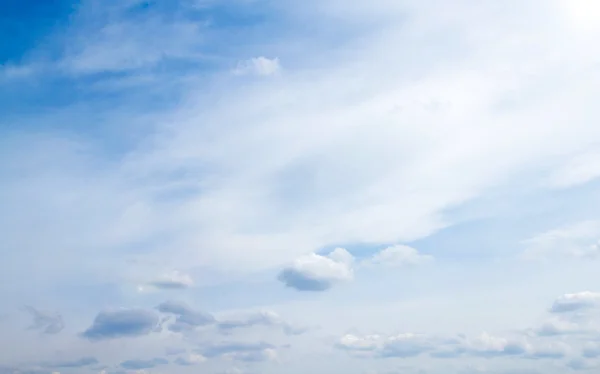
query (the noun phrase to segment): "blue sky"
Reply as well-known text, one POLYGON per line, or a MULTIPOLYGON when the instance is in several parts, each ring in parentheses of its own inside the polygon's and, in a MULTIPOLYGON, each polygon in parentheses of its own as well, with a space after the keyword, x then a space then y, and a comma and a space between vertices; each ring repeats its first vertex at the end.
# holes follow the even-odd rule
POLYGON ((600 6, 593 0, 536 0, 499 2, 390 0, 353 1, 187 0, 165 1, 7 1, 0 13, 0 280, 0 373, 129 373, 298 374, 307 372, 357 374, 502 374, 596 372, 600 367, 600 216, 600 114, 595 105, 600 94, 600 6))

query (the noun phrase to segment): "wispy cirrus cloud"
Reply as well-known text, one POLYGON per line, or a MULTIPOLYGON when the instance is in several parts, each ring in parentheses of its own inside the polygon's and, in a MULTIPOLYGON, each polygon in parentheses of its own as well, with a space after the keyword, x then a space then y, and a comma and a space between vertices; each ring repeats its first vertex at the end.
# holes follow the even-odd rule
POLYGON ((536 235, 524 241, 525 249, 521 256, 523 259, 532 260, 549 260, 559 258, 570 258, 586 260, 592 260, 597 258, 600 254, 600 222, 595 220, 588 220, 546 231, 536 235))
POLYGON ((60 314, 56 313, 52 313, 41 311, 37 309, 30 306, 27 306, 23 308, 32 315, 33 319, 33 324, 29 328, 29 329, 41 331, 45 334, 58 334, 64 329, 65 325, 63 318, 60 314))

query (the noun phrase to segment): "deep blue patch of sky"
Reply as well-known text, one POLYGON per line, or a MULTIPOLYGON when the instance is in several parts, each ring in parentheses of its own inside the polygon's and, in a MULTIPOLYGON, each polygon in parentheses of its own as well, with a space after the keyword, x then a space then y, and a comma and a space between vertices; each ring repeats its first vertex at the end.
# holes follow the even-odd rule
POLYGON ((55 30, 68 24, 71 16, 79 3, 79 1, 69 0, 3 0, 0 13, 0 49, 0 64, 19 64, 30 50, 38 46, 41 40, 45 40, 47 35, 52 34, 55 30))

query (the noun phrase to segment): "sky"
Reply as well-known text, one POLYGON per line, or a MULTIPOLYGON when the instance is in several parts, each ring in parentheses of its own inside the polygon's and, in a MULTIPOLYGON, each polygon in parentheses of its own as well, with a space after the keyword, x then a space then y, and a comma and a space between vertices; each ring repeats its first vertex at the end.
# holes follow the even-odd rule
POLYGON ((594 0, 355 0, 146 0, 3 0, 0 15, 0 374, 305 374, 529 374, 598 373, 600 362, 600 114, 596 108, 600 91, 600 3, 594 0))

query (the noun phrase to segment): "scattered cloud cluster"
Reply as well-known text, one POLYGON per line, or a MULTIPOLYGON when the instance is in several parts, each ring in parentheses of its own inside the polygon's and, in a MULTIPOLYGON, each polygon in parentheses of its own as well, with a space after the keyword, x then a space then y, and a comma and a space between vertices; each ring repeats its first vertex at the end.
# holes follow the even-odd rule
POLYGON ((29 333, 9 315, 0 319, 0 374, 53 374, 90 371, 108 374, 193 373, 339 373, 432 374, 436 373, 555 374, 569 370, 593 373, 600 371, 600 293, 593 292, 562 293, 593 288, 600 281, 594 260, 600 259, 600 222, 597 217, 600 164, 599 67, 600 7, 595 0, 509 0, 501 2, 393 0, 347 1, 81 0, 75 8, 14 1, 2 14, 0 69, 0 298, 7 309, 28 305, 60 305, 61 314, 25 307, 32 319, 29 333), (187 300, 201 300, 208 311, 163 296, 167 292, 187 300), (522 259, 548 260, 543 264, 516 261, 507 248, 523 250, 522 259), (123 279, 132 280, 142 293, 123 287, 123 279), (319 332, 297 327, 296 323, 322 327, 319 332), (547 306, 545 296, 564 294, 547 306), (366 335, 343 331, 388 331, 366 335), (330 336, 339 336, 333 354, 330 336))
POLYGON ((341 337, 335 345, 339 349, 359 358, 409 358, 424 355, 438 359, 448 359, 461 357, 498 358, 517 358, 533 360, 556 360, 571 359, 564 364, 574 370, 582 370, 597 364, 593 360, 600 357, 600 345, 588 341, 600 339, 600 330, 592 328, 600 322, 600 306, 597 293, 587 292, 562 295, 556 299, 549 310, 550 315, 560 314, 561 319, 555 320, 553 324, 547 323, 538 329, 532 329, 537 333, 533 335, 527 330, 500 335, 493 335, 485 332, 477 336, 469 337, 464 334, 446 337, 412 333, 363 335, 347 334, 341 337))
POLYGON ((431 358, 446 359, 467 356, 487 358, 504 357, 518 357, 534 359, 553 358, 560 359, 566 357, 568 347, 557 343, 534 345, 527 341, 524 337, 508 338, 490 335, 486 333, 470 338, 462 336, 458 337, 442 338, 410 333, 403 333, 398 335, 380 336, 367 336, 363 337, 352 335, 346 335, 337 343, 337 347, 344 350, 357 357, 370 358, 405 358, 416 357, 427 353, 431 358))
POLYGON ((396 245, 387 247, 368 258, 358 262, 345 248, 336 248, 326 256, 315 253, 299 257, 279 273, 278 280, 288 287, 301 291, 326 291, 336 284, 352 280, 356 266, 377 266, 396 267, 421 264, 433 260, 433 256, 420 254, 416 249, 403 245, 396 245))

